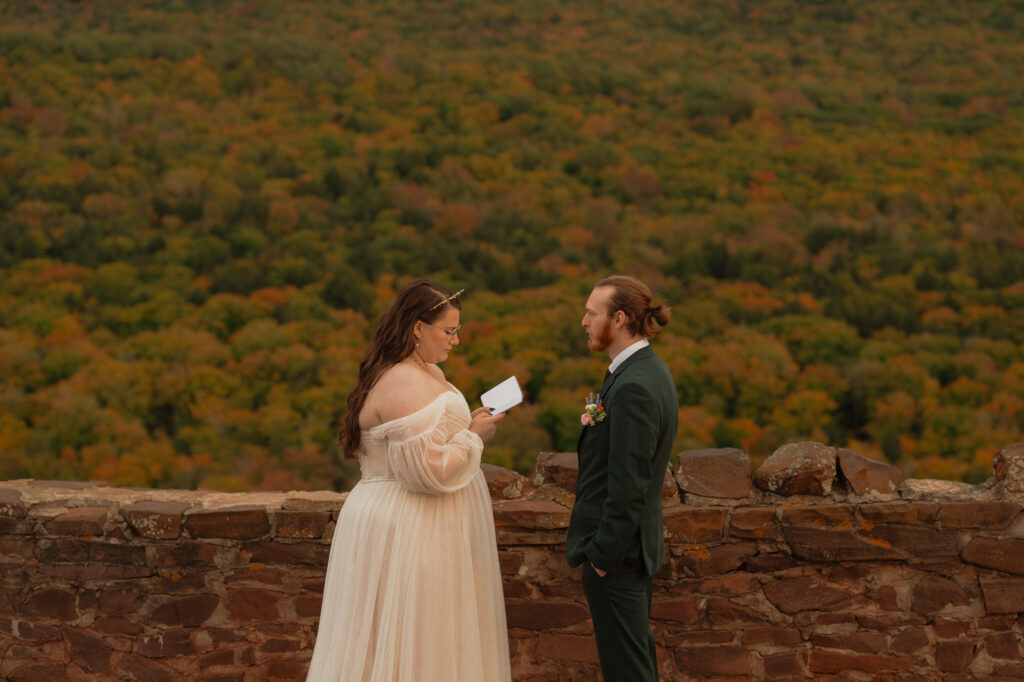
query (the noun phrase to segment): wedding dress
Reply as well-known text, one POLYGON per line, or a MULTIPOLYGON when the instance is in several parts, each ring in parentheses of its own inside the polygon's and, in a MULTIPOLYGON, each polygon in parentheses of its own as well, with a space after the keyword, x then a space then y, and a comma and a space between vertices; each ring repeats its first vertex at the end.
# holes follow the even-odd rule
POLYGON ((317 639, 306 682, 507 682, 511 679, 505 611, 489 493, 480 466, 483 441, 468 429, 471 411, 461 393, 447 390, 417 412, 363 431, 359 460, 362 476, 343 504, 334 534, 327 572, 317 639))

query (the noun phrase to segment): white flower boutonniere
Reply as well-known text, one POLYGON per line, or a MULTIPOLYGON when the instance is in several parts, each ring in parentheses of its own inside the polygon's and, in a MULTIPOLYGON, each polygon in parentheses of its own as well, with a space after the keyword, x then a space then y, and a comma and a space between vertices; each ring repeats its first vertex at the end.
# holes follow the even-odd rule
POLYGON ((584 426, 592 426, 602 421, 606 418, 607 414, 601 400, 600 394, 596 394, 591 393, 588 397, 585 406, 585 410, 581 417, 581 424, 584 426))

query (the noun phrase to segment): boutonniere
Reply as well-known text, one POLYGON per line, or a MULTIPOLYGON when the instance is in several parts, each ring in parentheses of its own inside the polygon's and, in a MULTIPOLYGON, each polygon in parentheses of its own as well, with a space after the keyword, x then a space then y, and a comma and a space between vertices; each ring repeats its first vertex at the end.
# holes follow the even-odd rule
POLYGON ((596 394, 591 393, 587 399, 584 412, 581 416, 581 424, 584 426, 592 426, 604 420, 607 415, 604 407, 602 404, 600 394, 596 394))

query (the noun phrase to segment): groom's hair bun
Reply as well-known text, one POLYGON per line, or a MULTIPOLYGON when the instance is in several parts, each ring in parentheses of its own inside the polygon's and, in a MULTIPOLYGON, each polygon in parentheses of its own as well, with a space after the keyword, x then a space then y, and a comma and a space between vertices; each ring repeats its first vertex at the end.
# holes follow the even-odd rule
POLYGON ((621 309, 628 318, 627 327, 631 333, 649 338, 655 337, 671 318, 671 311, 669 305, 661 304, 656 306, 652 305, 653 296, 649 287, 640 280, 630 276, 614 275, 600 280, 594 288, 609 287, 613 289, 609 305, 611 313, 621 309))

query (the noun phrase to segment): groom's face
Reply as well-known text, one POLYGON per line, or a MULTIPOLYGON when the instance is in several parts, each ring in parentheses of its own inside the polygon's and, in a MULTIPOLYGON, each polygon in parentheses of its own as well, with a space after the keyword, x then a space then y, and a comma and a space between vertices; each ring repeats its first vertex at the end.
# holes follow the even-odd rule
POLYGON ((609 313, 610 299, 612 291, 611 287, 602 287, 593 290, 587 302, 582 323, 588 334, 588 347, 594 351, 605 351, 610 347, 613 341, 613 329, 609 313))

